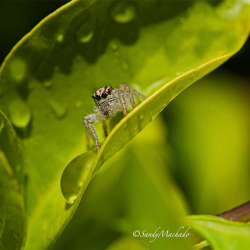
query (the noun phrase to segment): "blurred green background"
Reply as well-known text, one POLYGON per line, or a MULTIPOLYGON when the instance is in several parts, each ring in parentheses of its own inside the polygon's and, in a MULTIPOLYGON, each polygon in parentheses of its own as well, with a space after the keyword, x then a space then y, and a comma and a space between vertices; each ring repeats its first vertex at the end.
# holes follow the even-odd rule
MULTIPOLYGON (((218 69, 190 87, 170 103, 157 120, 153 122, 152 128, 156 130, 155 134, 149 136, 145 130, 143 139, 148 136, 148 142, 144 142, 145 154, 159 154, 160 160, 151 159, 150 165, 161 164, 167 168, 163 171, 170 171, 174 182, 187 201, 190 213, 197 214, 210 214, 215 215, 250 200, 250 137, 249 133, 250 129, 250 73, 249 69, 250 47, 249 38, 243 48, 232 58, 218 69)), ((79 249, 83 245, 88 246, 83 249, 99 249, 94 239, 85 238, 88 242, 83 242, 82 238, 83 232, 87 232, 90 228, 99 236, 101 247, 105 245, 110 249, 118 249, 109 245, 120 235, 116 231, 129 232, 125 221, 115 221, 110 229, 105 226, 110 218, 124 216, 122 204, 127 204, 123 195, 116 191, 118 181, 121 186, 125 184, 120 181, 120 173, 113 173, 113 181, 107 189, 100 190, 100 177, 91 184, 75 216, 54 248, 59 249, 67 249, 68 243, 72 249, 79 249), (110 203, 105 211, 105 203, 110 203), (92 211, 95 206, 97 211, 92 211)), ((68 1, 0 1, 0 32, 1 36, 0 61, 2 62, 14 45, 42 19, 68 1)), ((143 165, 143 162, 136 163, 133 154, 143 154, 132 150, 133 144, 141 143, 139 135, 133 142, 106 164, 108 166, 113 164, 125 166, 120 171, 126 176, 125 168, 131 164, 143 165), (120 163, 121 154, 126 157, 126 161, 120 163)), ((127 210, 136 211, 137 204, 133 204, 127 210)), ((128 175, 124 180, 134 182, 128 175)), ((136 159, 143 159, 140 155, 136 159)), ((146 245, 141 249, 148 249, 146 245)))

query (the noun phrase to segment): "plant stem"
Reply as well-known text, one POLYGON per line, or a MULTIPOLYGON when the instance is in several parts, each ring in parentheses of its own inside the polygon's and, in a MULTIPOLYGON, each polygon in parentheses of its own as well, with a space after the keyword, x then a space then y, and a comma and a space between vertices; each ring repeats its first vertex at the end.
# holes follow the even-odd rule
MULTIPOLYGON (((250 201, 237 207, 222 213, 218 215, 217 216, 227 220, 233 221, 244 222, 249 222, 250 220, 250 201)), ((195 250, 201 249, 209 245, 209 244, 207 240, 204 240, 199 243, 194 245, 193 248, 195 250)))
POLYGON ((246 222, 250 221, 250 201, 248 202, 230 210, 222 213, 216 216, 232 221, 246 222))

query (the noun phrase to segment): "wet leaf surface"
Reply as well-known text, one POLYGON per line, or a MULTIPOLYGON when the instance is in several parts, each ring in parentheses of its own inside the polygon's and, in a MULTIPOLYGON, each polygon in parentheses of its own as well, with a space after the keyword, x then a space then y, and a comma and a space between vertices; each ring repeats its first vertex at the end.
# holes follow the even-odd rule
MULTIPOLYGON (((76 157, 85 151, 85 131, 82 121, 84 115, 93 112, 93 101, 91 101, 91 91, 108 84, 117 88, 121 82, 134 87, 149 98, 133 111, 115 127, 102 145, 101 150, 93 160, 88 180, 92 178, 92 173, 117 152, 136 135, 153 119, 159 114, 170 101, 188 86, 217 67, 239 50, 248 36, 249 28, 249 5, 244 1, 238 1, 229 7, 224 1, 211 5, 207 2, 141 1, 122 2, 116 1, 72 1, 46 18, 18 43, 3 63, 0 73, 1 94, 0 107, 11 120, 23 144, 23 152, 27 176, 26 206, 28 219, 28 236, 26 249, 47 249, 60 234, 73 215, 80 201, 79 197, 73 206, 67 205, 60 191, 60 178, 65 167, 76 157), (17 110, 17 106, 23 107, 17 110)), ((101 126, 96 127, 102 143, 104 138, 101 126)), ((80 192, 81 196, 89 183, 86 182, 80 192)))
POLYGON ((4 153, 0 149, 0 250, 17 250, 22 249, 25 242, 26 234, 26 220, 25 216, 24 207, 23 197, 20 192, 17 181, 14 176, 13 172, 4 153))

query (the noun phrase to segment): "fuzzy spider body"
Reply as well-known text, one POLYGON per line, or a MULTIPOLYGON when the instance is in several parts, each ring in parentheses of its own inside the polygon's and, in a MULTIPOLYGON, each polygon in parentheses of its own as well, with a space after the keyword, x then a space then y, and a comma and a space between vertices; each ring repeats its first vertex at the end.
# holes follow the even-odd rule
POLYGON ((104 132, 106 136, 108 135, 107 130, 107 126, 105 120, 110 116, 114 116, 118 112, 123 111, 124 116, 128 115, 127 114, 127 110, 131 105, 133 109, 136 107, 134 97, 135 96, 141 99, 145 100, 147 98, 133 88, 133 87, 122 84, 121 83, 118 90, 109 86, 101 88, 95 91, 92 96, 97 106, 94 108, 95 114, 90 114, 84 117, 84 123, 87 129, 87 146, 89 149, 89 134, 95 142, 96 150, 99 151, 101 145, 100 145, 97 134, 92 124, 97 122, 102 121, 103 123, 104 132))

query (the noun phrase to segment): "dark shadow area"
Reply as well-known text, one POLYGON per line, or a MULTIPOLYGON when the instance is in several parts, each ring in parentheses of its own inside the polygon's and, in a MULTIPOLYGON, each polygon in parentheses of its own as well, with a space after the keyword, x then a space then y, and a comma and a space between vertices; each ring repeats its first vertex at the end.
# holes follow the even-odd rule
POLYGON ((0 32, 1 36, 0 57, 0 64, 15 45, 19 40, 29 32, 44 18, 60 7, 68 2, 67 0, 49 1, 26 1, 0 1, 0 32))
POLYGON ((241 50, 238 52, 231 58, 225 63, 221 67, 230 71, 239 75, 240 77, 249 78, 250 74, 249 57, 250 59, 250 40, 248 37, 248 39, 241 50))
MULTIPOLYGON (((140 30, 144 27, 155 23, 159 23, 167 20, 179 15, 184 12, 187 13, 187 8, 191 6, 193 1, 154 1, 104 1, 96 2, 87 9, 82 8, 80 0, 78 6, 79 11, 73 18, 62 24, 65 13, 61 13, 56 17, 52 17, 49 22, 45 23, 36 35, 37 37, 29 41, 24 42, 16 53, 16 57, 25 58, 28 68, 29 74, 42 82, 51 79, 55 69, 61 71, 65 74, 70 74, 72 69, 72 64, 77 55, 83 58, 90 64, 94 64, 98 59, 105 52, 110 41, 117 38, 123 44, 129 46, 135 43, 140 35, 140 30), (46 44, 52 44, 53 49, 50 47, 46 48, 46 44), (35 41, 41 48, 32 45, 35 41), (60 29, 67 28, 60 33, 60 29)), ((27 92, 25 88, 20 91, 23 97, 27 92)), ((23 82, 18 84, 25 86, 27 80, 23 78, 23 82)))

